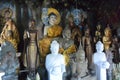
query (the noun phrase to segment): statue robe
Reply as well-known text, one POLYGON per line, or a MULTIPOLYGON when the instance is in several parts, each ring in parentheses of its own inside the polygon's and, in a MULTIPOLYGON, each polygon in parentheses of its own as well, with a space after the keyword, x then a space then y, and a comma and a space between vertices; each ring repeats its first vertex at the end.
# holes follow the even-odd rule
POLYGON ((96 74, 97 80, 107 80, 106 73, 106 69, 108 69, 110 64, 107 62, 106 56, 104 52, 98 53, 96 52, 93 56, 93 61, 95 65, 96 69, 96 74))
POLYGON ((65 71, 65 61, 63 55, 59 54, 48 54, 46 58, 46 63, 45 63, 47 71, 48 71, 48 76, 49 80, 62 80, 62 75, 65 71))

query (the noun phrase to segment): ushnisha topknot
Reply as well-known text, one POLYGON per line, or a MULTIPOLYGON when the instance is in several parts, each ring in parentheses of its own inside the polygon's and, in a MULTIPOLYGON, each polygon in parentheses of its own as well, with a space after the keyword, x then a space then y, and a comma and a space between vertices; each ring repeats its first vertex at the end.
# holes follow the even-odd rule
POLYGON ((102 42, 100 41, 99 40, 96 44, 96 47, 101 46, 103 47, 104 46, 102 42))
POLYGON ((57 46, 56 47, 58 46, 59 48, 59 43, 55 40, 53 40, 51 44, 51 47, 57 46))

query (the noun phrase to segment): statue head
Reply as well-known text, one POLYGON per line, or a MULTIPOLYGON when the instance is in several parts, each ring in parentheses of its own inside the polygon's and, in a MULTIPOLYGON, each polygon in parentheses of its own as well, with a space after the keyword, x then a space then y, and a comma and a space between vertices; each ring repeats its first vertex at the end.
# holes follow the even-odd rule
POLYGON ((71 37, 71 30, 70 29, 66 27, 63 31, 62 36, 64 37, 62 38, 70 39, 71 37))
POLYGON ((10 30, 8 30, 6 34, 7 38, 12 38, 13 36, 13 32, 10 30))
POLYGON ((50 25, 55 25, 57 21, 57 15, 53 13, 52 13, 48 15, 48 20, 50 25))
POLYGON ((53 40, 50 46, 51 53, 54 54, 58 54, 59 50, 59 43, 55 40, 53 40))
POLYGON ((47 12, 48 16, 48 21, 50 25, 58 25, 60 23, 61 17, 59 12, 54 8, 48 8, 48 14, 47 12), (54 16, 54 17, 53 18, 53 16, 54 16))
POLYGON ((104 31, 105 36, 109 36, 110 38, 111 34, 111 30, 109 26, 107 26, 104 31))
POLYGON ((35 27, 35 20, 33 19, 32 18, 29 22, 29 29, 34 29, 35 27))
POLYGON ((101 25, 99 24, 96 26, 97 30, 100 30, 101 29, 101 25))
POLYGON ((96 44, 96 48, 97 52, 102 52, 104 50, 104 46, 102 42, 100 41, 99 40, 96 44))
POLYGON ((85 30, 85 36, 89 36, 90 34, 90 29, 87 27, 85 30))

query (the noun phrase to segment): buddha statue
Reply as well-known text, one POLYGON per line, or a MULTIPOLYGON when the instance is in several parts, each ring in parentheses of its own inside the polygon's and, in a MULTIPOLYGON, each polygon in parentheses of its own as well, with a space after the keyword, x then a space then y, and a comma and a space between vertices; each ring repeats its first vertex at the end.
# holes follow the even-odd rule
POLYGON ((64 56, 63 55, 59 53, 59 43, 55 40, 53 40, 50 46, 51 53, 46 56, 46 60, 45 65, 48 72, 48 76, 49 80, 64 80, 62 78, 63 74, 66 70, 65 67, 65 63, 64 56))
POLYGON ((94 39, 94 43, 95 43, 100 40, 102 39, 101 26, 99 23, 96 27, 95 35, 94 39))
POLYGON ((27 68, 29 72, 28 73, 28 77, 33 80, 35 80, 36 76, 34 75, 36 75, 36 71, 39 65, 39 54, 37 40, 37 35, 38 37, 37 32, 35 25, 35 20, 33 19, 32 18, 29 22, 29 26, 28 30, 25 30, 24 33, 23 37, 24 39, 24 43, 25 41, 24 46, 25 47, 24 50, 25 48, 24 54, 25 52, 24 57, 24 66, 27 67, 27 68))
POLYGON ((65 64, 68 65, 70 61, 70 56, 69 58, 70 54, 71 54, 75 52, 76 52, 76 47, 74 43, 74 41, 75 40, 71 39, 71 31, 69 27, 65 27, 62 33, 62 37, 60 37, 54 39, 58 41, 60 45, 60 49, 59 52, 64 55, 65 59, 65 64))
POLYGON ((58 11, 56 9, 52 8, 48 8, 48 25, 45 25, 44 28, 44 32, 43 30, 44 37, 43 38, 39 40, 39 48, 41 57, 44 58, 40 60, 44 63, 43 61, 45 61, 43 59, 45 59, 46 55, 50 52, 49 47, 50 49, 50 44, 52 40, 53 39, 60 36, 62 32, 62 28, 63 27, 59 26, 60 19, 60 15, 58 11))
POLYGON ((96 74, 97 80, 107 80, 106 71, 106 69, 108 69, 110 65, 108 61, 107 60, 105 53, 103 52, 104 48, 104 46, 102 42, 100 41, 99 40, 96 44, 96 51, 93 56, 93 62, 95 65, 96 74))
POLYGON ((88 28, 87 27, 84 33, 84 36, 82 38, 82 42, 83 48, 85 52, 85 57, 88 61, 88 70, 91 71, 92 69, 92 55, 93 51, 92 46, 92 38, 90 34, 90 29, 88 28))
POLYGON ((108 24, 104 31, 104 35, 102 39, 104 46, 106 52, 107 49, 108 51, 111 45, 112 40, 111 39, 112 33, 111 35, 111 30, 108 24))
POLYGON ((17 29, 13 21, 11 20, 13 19, 8 19, 6 23, 5 24, 5 25, 2 30, 1 35, 1 39, 11 42, 14 47, 16 50, 17 52, 18 50, 19 38, 19 34, 17 29))
POLYGON ((89 75, 87 73, 88 71, 87 66, 87 62, 89 61, 85 60, 85 53, 82 47, 81 42, 80 42, 78 50, 74 53, 72 55, 76 56, 75 57, 74 61, 72 58, 72 75, 71 80, 75 80, 72 78, 75 78, 75 75, 77 75, 76 78, 78 80, 83 80, 81 79, 84 75, 85 76, 89 75))
POLYGON ((4 27, 3 28, 1 33, 1 37, 4 39, 7 39, 7 33, 8 31, 12 31, 13 35, 13 38, 17 41, 15 42, 19 43, 19 33, 16 26, 15 25, 12 19, 9 18, 6 22, 4 27))

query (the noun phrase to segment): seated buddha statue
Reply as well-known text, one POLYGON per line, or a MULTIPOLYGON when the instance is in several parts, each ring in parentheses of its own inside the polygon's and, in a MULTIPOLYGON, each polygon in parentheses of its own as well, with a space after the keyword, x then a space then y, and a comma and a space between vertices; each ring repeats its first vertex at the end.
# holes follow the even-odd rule
POLYGON ((65 64, 68 65, 70 61, 70 56, 69 58, 70 54, 71 54, 75 52, 76 52, 76 47, 74 43, 74 41, 71 37, 71 31, 69 27, 65 27, 62 33, 62 37, 60 37, 54 39, 58 41, 60 45, 60 49, 59 52, 64 55, 65 59, 65 64))
POLYGON ((61 35, 62 31, 62 27, 58 25, 60 21, 60 15, 58 11, 56 9, 52 8, 48 8, 48 25, 45 25, 44 28, 44 33, 43 31, 44 36, 40 41, 39 39, 39 43, 37 44, 39 44, 39 48, 41 57, 45 57, 47 53, 49 53, 50 52, 49 47, 50 49, 50 44, 53 38, 58 37, 61 35))
POLYGON ((109 26, 108 24, 104 31, 104 35, 102 41, 103 39, 103 43, 104 45, 105 51, 108 50, 109 50, 111 43, 112 42, 111 38, 112 34, 111 36, 111 30, 109 26))

